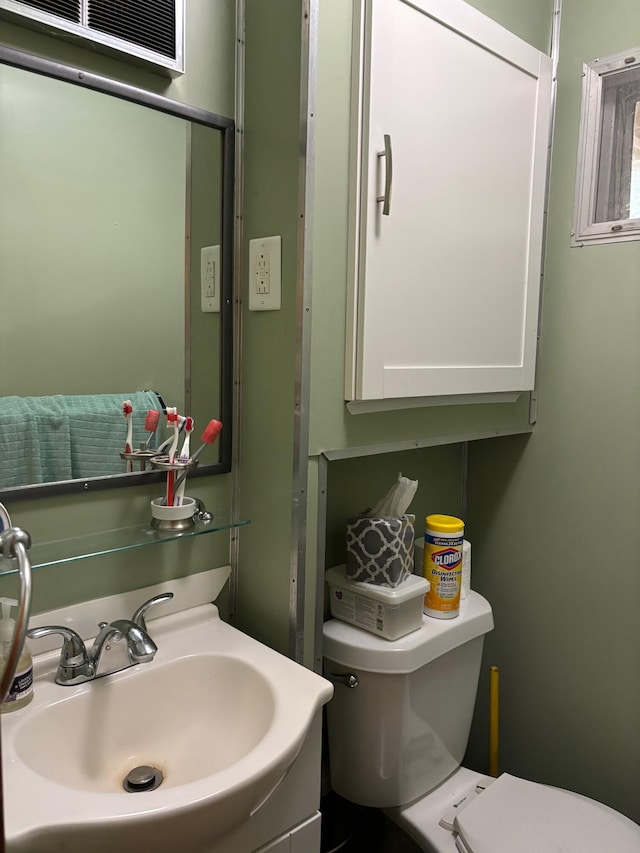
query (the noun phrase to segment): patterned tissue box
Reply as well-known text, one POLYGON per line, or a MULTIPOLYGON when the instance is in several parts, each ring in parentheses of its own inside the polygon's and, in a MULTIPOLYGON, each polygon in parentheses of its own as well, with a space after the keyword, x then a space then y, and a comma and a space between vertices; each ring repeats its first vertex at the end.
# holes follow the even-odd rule
POLYGON ((400 518, 390 519, 371 517, 360 517, 347 520, 347 532, 346 577, 353 581, 362 581, 392 587, 398 586, 413 570, 414 524, 416 515, 406 514, 400 518))

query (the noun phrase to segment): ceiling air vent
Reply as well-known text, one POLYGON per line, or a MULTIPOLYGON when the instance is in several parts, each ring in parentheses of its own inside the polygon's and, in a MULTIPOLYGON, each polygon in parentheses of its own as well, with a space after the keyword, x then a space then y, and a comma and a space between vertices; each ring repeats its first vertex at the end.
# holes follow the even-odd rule
POLYGON ((88 20, 90 28, 133 43, 159 54, 176 59, 176 35, 175 4, 174 0, 138 0, 138 2, 126 2, 126 0, 88 0, 88 20))
POLYGON ((22 0, 23 5, 55 15, 70 21, 77 22, 81 22, 81 0, 22 0))
POLYGON ((0 10, 11 17, 18 15, 38 28, 45 27, 50 35, 52 26, 60 31, 60 35, 90 40, 95 46, 117 51, 166 69, 171 73, 183 73, 184 0, 0 0, 0 10))

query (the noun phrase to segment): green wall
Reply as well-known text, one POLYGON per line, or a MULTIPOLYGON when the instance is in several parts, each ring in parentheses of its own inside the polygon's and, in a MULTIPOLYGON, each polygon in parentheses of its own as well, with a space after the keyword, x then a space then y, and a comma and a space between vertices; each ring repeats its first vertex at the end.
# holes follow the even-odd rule
MULTIPOLYGON (((530 439, 512 438, 471 447, 470 514, 473 541, 473 585, 493 603, 496 626, 486 645, 486 662, 501 668, 501 769, 594 796, 638 821, 640 817, 640 740, 637 729, 640 700, 640 573, 638 569, 640 490, 638 486, 640 413, 637 376, 640 366, 640 340, 638 336, 640 244, 635 242, 570 249, 583 62, 637 46, 640 16, 634 0, 606 4, 592 0, 563 0, 542 331, 538 423, 530 439)), ((481 765, 486 757, 486 685, 480 698, 469 758, 481 765)))
MULTIPOLYGON (((502 677, 502 768, 594 795, 638 819, 640 746, 635 731, 638 706, 640 572, 636 572, 640 494, 636 481, 640 411, 634 380, 640 360, 634 322, 638 316, 638 243, 569 250, 582 61, 632 46, 638 14, 633 0, 603 6, 593 0, 563 0, 561 54, 546 275, 539 418, 532 437, 496 438, 471 444, 468 533, 473 542, 473 585, 493 603, 497 624, 487 643, 486 663, 500 664, 502 677)), ((299 120, 302 11, 300 0, 247 0, 244 234, 243 258, 250 238, 280 234, 283 239, 283 307, 280 312, 251 314, 243 308, 242 420, 239 495, 241 513, 254 521, 241 535, 237 623, 280 650, 288 650, 293 530, 295 431, 296 288, 300 125, 299 120)), ((463 476, 459 446, 391 453, 394 443, 527 429, 527 399, 515 405, 450 407, 371 415, 348 415, 342 398, 345 325, 350 6, 342 0, 321 0, 319 20, 314 218, 312 223, 313 275, 310 382, 309 438, 307 544, 307 636, 313 631, 316 536, 327 546, 327 564, 338 559, 342 548, 342 518, 367 495, 387 490, 392 472, 418 476, 429 491, 415 511, 455 504, 463 476), (371 445, 378 451, 365 459, 330 462, 326 530, 318 462, 321 452, 344 448, 363 455, 371 445)), ((175 81, 1 22, 0 37, 6 43, 94 70, 223 114, 233 114, 233 5, 189 0, 187 73, 175 81)), ((106 557, 38 574, 35 587, 36 611, 134 587, 226 562, 229 537, 222 535, 113 558, 106 557)), ((16 521, 41 540, 144 521, 153 487, 20 503, 9 507, 16 521)), ((552 0, 475 0, 476 6, 543 51, 549 48, 552 0)), ((472 765, 486 768, 486 689, 482 687, 468 759, 472 765)), ((228 506, 231 484, 227 476, 195 481, 191 492, 215 508, 228 506)))
MULTIPOLYGON (((240 487, 239 500, 243 516, 253 519, 250 527, 242 531, 236 623, 285 653, 289 650, 290 602, 297 572, 306 582, 305 661, 311 664, 316 604, 316 558, 326 541, 333 542, 328 559, 334 558, 344 530, 338 511, 328 508, 329 528, 324 525, 325 499, 319 479, 319 454, 341 448, 365 455, 371 446, 391 454, 397 442, 417 446, 453 436, 462 441, 468 434, 489 435, 528 431, 528 395, 513 404, 438 407, 363 415, 349 415, 343 400, 347 270, 347 240, 351 23, 352 4, 337 0, 321 0, 316 33, 317 75, 312 74, 311 89, 316 101, 311 123, 311 145, 308 151, 300 146, 300 95, 303 3, 298 0, 246 0, 246 67, 245 72, 243 258, 246 267, 249 239, 281 234, 283 256, 282 311, 270 313, 243 312, 240 487), (298 254, 299 188, 315 196, 306 224, 306 239, 312 270, 312 298, 301 307, 296 289, 296 268, 303 260, 298 254), (302 407, 295 412, 297 317, 311 313, 308 376, 302 371, 302 407), (309 455, 301 483, 294 479, 294 457, 298 450, 296 427, 301 444, 309 439, 309 455), (301 553, 292 524, 292 513, 299 510, 303 521, 301 553), (309 406, 304 397, 308 378, 309 406)), ((523 36, 546 47, 549 39, 550 15, 521 2, 523 36)), ((452 484, 457 493, 461 488, 460 454, 444 448, 438 470, 442 478, 442 505, 452 484)), ((364 467, 380 493, 390 488, 387 462, 378 455, 369 459, 364 467)), ((425 476, 437 451, 427 451, 418 469, 425 476)), ((340 482, 342 464, 331 462, 331 482, 340 482)), ((438 505, 438 483, 430 483, 433 505, 438 505)), ((242 275, 242 295, 246 302, 247 270, 242 275)), ((513 4, 503 4, 508 14, 513 19, 513 4)), ((354 496, 358 490, 359 472, 354 480, 354 496)))
POLYGON ((4 129, 0 138, 0 183, 3 201, 0 211, 0 258, 4 307, 0 315, 0 363, 12 365, 0 377, 0 397, 117 393, 156 388, 169 404, 184 412, 184 296, 187 124, 184 120, 18 68, 0 66, 0 112, 4 129), (12 359, 21 349, 26 329, 39 346, 12 359), (101 318, 99 323, 86 323, 91 316, 101 318), (163 304, 163 312, 152 311, 157 304, 163 304), (42 353, 48 363, 43 371, 42 353))
MULTIPOLYGON (((422 485, 411 509, 416 512, 418 532, 423 532, 425 514, 452 505, 451 492, 462 493, 464 472, 459 445, 449 446, 448 442, 464 442, 467 438, 529 431, 529 395, 524 393, 516 403, 441 406, 353 415, 346 408, 343 395, 345 362, 346 298, 348 283, 348 248, 351 51, 353 4, 334 0, 323 0, 319 5, 315 131, 315 176, 311 250, 313 276, 310 399, 309 513, 306 564, 307 601, 306 625, 313 625, 317 571, 324 571, 344 550, 344 478, 348 478, 350 495, 364 494, 375 486, 382 495, 390 485, 388 460, 409 476, 412 467, 422 485), (354 461, 330 461, 326 496, 317 477, 317 454, 337 455, 353 454, 354 461), (319 509, 321 520, 326 500, 326 525, 317 525, 313 513, 319 509), (323 543, 326 547, 325 566, 317 566, 316 554, 323 551, 323 543), (397 444, 424 448, 396 453, 397 444), (447 443, 440 449, 427 446, 447 443)), ((553 3, 505 2, 486 1, 473 4, 540 50, 549 51, 553 3)), ((311 631, 306 632, 305 661, 313 660, 311 631)))
MULTIPOLYGON (((509 407, 476 406, 471 420, 468 407, 353 416, 346 411, 343 395, 345 310, 346 306, 346 236, 349 81, 351 33, 350 4, 328 0, 321 2, 317 45, 318 67, 315 125, 315 156, 305 160, 307 192, 315 194, 305 239, 313 260, 310 384, 310 407, 294 408, 296 386, 297 284, 299 199, 299 160, 307 154, 300 146, 301 8, 300 0, 249 0, 246 5, 246 45, 244 147, 244 260, 248 258, 248 240, 280 233, 283 253, 282 311, 256 314, 243 309, 241 461, 239 498, 243 516, 253 519, 251 526, 242 531, 236 621, 239 626, 286 654, 290 651, 290 599, 303 574, 305 585, 305 663, 313 665, 317 549, 326 539, 329 544, 328 564, 338 558, 345 528, 340 504, 329 508, 328 529, 321 522, 327 495, 319 493, 318 454, 324 450, 384 443, 389 456, 355 462, 352 476, 349 462, 329 464, 332 483, 328 493, 345 496, 340 477, 349 476, 354 504, 348 512, 356 512, 367 491, 384 495, 396 475, 401 456, 392 453, 394 441, 427 440, 446 431, 462 435, 470 428, 493 431, 527 429, 527 399, 509 407), (306 486, 294 481, 295 423, 300 427, 300 442, 310 441, 306 486), (303 553, 298 554, 292 512, 301 509, 303 553)), ((437 452, 427 452, 421 461, 408 454, 406 474, 429 482, 427 506, 444 506, 452 489, 459 497, 461 489, 460 450, 444 450, 437 468, 443 482, 429 481, 430 466, 437 452)), ((247 286, 246 268, 243 275, 243 297, 247 286)))
MULTIPOLYGON (((220 165, 222 161, 222 134, 214 129, 193 124, 191 128, 191 221, 190 232, 191 254, 190 260, 191 272, 189 331, 190 347, 189 358, 190 388, 191 396, 189 411, 195 422, 195 432, 193 438, 199 438, 205 425, 213 418, 220 419, 219 405, 221 382, 220 346, 221 314, 216 312, 201 312, 201 248, 210 245, 221 245, 221 218, 222 178, 220 165)), ((207 461, 216 461, 216 444, 207 453, 207 461)), ((219 277, 215 284, 219 296, 221 283, 219 277)))
POLYGON ((549 53, 551 37, 553 10, 553 0, 471 0, 470 4, 489 17, 542 52, 549 53))
MULTIPOLYGON (((570 249, 582 61, 635 46, 638 18, 636 4, 626 1, 611 5, 563 0, 557 111, 549 216, 538 420, 532 435, 472 442, 467 532, 473 543, 473 586, 488 597, 495 610, 496 628, 487 641, 485 664, 501 665, 501 769, 597 797, 638 820, 640 741, 636 734, 638 696, 640 579, 637 570, 639 491, 637 484, 639 405, 635 381, 640 359, 635 326, 639 314, 638 279, 640 260, 638 243, 570 249)), ((314 229, 311 449, 376 447, 388 441, 452 434, 474 428, 513 426, 526 419, 525 407, 466 407, 350 417, 342 404, 343 354, 333 341, 343 341, 346 274, 349 48, 350 8, 330 0, 321 4, 318 72, 316 202, 314 229)), ((553 3, 477 1, 473 4, 539 49, 549 51, 553 3)), ((484 675, 467 762, 484 771, 487 765, 487 689, 484 675)), ((341 543, 339 477, 331 473, 330 463, 327 547, 329 563, 341 543)), ((381 474, 380 457, 367 459, 367 481, 381 474)), ((362 472, 349 479, 351 494, 367 485, 362 472)), ((309 557, 308 581, 315 569, 309 557)))
MULTIPOLYGON (((189 0, 186 19, 187 69, 184 75, 174 79, 77 45, 0 20, 0 43, 113 78, 222 115, 233 116, 235 97, 235 3, 231 0, 212 3, 207 0, 189 0)), ((196 540, 138 550, 125 555, 100 557, 63 567, 38 570, 34 582, 34 613, 147 585, 227 563, 229 558, 229 534, 220 533, 201 537, 196 540)), ((157 485, 104 491, 92 494, 14 501, 8 504, 14 523, 26 529, 38 543, 143 523, 149 519, 149 500, 162 491, 157 485)), ((231 477, 225 476, 192 480, 187 492, 204 500, 211 510, 229 514, 231 477)))
POLYGON ((285 654, 289 649, 289 571, 292 536, 292 484, 296 334, 297 212, 298 186, 301 4, 296 0, 248 0, 246 7, 246 48, 244 146, 244 238, 242 382, 240 485, 239 497, 242 515, 253 520, 241 535, 236 624, 285 654), (248 240, 275 235, 282 236, 282 309, 276 312, 249 312, 247 308, 247 276, 248 240))
POLYGON ((175 100, 227 116, 234 116, 235 70, 235 0, 189 0, 187 7, 185 35, 186 54, 185 73, 172 79, 164 72, 151 70, 150 66, 132 64, 134 60, 120 59, 116 53, 104 54, 91 47, 86 48, 67 40, 62 36, 50 36, 13 23, 0 18, 0 41, 7 46, 70 65, 158 93, 175 100))

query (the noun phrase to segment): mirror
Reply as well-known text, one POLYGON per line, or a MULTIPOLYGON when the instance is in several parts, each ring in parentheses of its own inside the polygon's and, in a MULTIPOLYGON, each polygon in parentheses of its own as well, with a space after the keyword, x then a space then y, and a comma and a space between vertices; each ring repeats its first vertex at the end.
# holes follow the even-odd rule
MULTIPOLYGON (((231 460, 232 304, 234 121, 114 81, 0 46, 0 280, 3 286, 0 319, 0 499, 138 484, 167 477, 161 470, 128 470, 122 457, 127 430, 121 402, 134 400, 133 447, 137 448, 150 436, 143 428, 148 409, 172 406, 195 420, 190 449, 194 451, 207 424, 214 417, 225 425, 216 443, 205 452, 192 476, 227 472, 231 460), (210 289, 202 301, 201 268, 210 289), (51 462, 50 446, 67 460, 51 462)), ((157 447, 170 435, 163 415, 150 446, 157 447)))

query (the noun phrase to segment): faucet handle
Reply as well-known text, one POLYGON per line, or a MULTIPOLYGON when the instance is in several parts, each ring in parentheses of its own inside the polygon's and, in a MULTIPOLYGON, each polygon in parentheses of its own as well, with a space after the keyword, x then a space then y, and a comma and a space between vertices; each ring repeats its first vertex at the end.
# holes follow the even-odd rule
POLYGON ((173 598, 173 592, 166 592, 153 597, 139 606, 133 615, 132 621, 140 627, 146 632, 147 628, 145 618, 146 611, 151 607, 169 600, 173 598))
POLYGON ((62 636, 63 640, 56 679, 58 684, 72 684, 77 681, 83 681, 93 675, 93 668, 88 656, 84 642, 74 630, 61 626, 44 626, 27 630, 27 636, 32 639, 36 639, 53 634, 58 634, 62 636))
POLYGON ((60 634, 63 638, 63 643, 61 651, 61 662, 64 661, 64 664, 74 666, 82 663, 87 660, 87 654, 85 645, 82 639, 76 632, 69 628, 61 626, 44 626, 27 630, 27 636, 32 639, 36 639, 53 634, 60 634))

